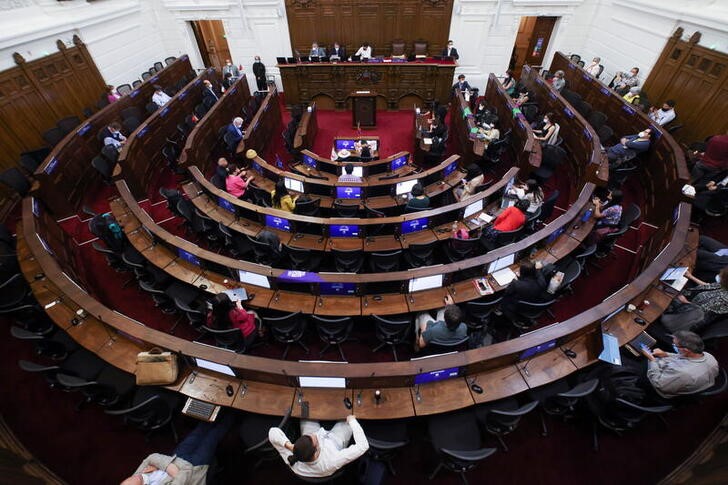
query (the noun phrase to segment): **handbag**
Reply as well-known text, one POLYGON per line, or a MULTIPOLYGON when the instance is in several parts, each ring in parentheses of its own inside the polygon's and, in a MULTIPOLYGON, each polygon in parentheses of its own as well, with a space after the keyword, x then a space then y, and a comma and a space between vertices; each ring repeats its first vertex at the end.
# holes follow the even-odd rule
POLYGON ((178 372, 178 368, 177 355, 171 352, 163 350, 157 347, 153 347, 148 352, 140 352, 137 356, 135 373, 137 385, 167 385, 176 381, 178 372))

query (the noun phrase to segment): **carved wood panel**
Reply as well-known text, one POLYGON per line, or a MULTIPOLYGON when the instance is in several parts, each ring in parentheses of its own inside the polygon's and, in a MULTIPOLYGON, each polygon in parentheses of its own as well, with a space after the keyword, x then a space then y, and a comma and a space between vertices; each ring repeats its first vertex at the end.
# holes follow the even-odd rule
POLYGON ((407 53, 413 52, 413 41, 422 39, 428 42, 429 55, 439 55, 447 43, 453 4, 453 0, 374 0, 367 2, 357 2, 350 0, 285 0, 291 41, 294 51, 298 50, 302 55, 308 55, 313 41, 330 50, 335 40, 345 47, 349 56, 353 54, 365 40, 372 45, 374 55, 390 56, 392 40, 397 39, 405 40, 407 53))

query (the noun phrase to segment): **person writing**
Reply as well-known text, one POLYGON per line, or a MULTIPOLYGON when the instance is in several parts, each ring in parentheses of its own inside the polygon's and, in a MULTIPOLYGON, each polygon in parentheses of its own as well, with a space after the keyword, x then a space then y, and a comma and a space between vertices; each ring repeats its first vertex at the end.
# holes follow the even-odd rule
POLYGON ((372 49, 369 43, 365 41, 362 45, 356 52, 354 55, 354 57, 358 56, 361 59, 370 59, 372 56, 372 49))
POLYGON ((301 436, 292 444, 281 428, 274 427, 269 430, 268 439, 273 446, 295 474, 303 477, 318 478, 328 477, 336 473, 339 469, 361 457, 369 448, 369 444, 363 430, 354 415, 348 415, 345 422, 339 421, 328 431, 322 427, 319 422, 310 420, 302 419, 300 423, 301 436), (353 435, 354 445, 348 446, 353 435))
POLYGON ((240 300, 233 302, 226 293, 218 293, 212 300, 212 310, 208 313, 206 323, 207 327, 218 330, 225 330, 234 328, 238 328, 241 332, 247 349, 253 343, 257 336, 256 313, 250 310, 245 310, 240 300))
POLYGON ((229 166, 227 177, 225 179, 225 190, 232 195, 238 198, 244 197, 248 184, 254 179, 254 175, 247 176, 247 170, 233 166, 229 166))
POLYGON ((277 181, 274 189, 271 193, 272 205, 274 209, 279 209, 288 212, 294 212, 297 197, 293 198, 290 194, 282 178, 277 181))

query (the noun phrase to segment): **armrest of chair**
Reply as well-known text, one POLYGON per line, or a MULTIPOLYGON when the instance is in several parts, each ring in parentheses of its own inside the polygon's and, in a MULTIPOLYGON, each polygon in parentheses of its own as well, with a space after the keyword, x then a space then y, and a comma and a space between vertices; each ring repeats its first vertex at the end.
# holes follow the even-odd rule
POLYGON ((99 384, 95 381, 87 381, 81 378, 74 376, 60 373, 56 376, 59 383, 68 388, 81 388, 99 384))
POLYGON ((458 460, 467 461, 472 462, 482 460, 494 454, 497 450, 496 448, 485 448, 474 450, 453 450, 441 448, 440 452, 458 460))
POLYGON ((23 360, 19 360, 18 364, 21 369, 27 372, 32 372, 37 373, 42 372, 55 371, 60 370, 60 366, 47 366, 39 364, 35 362, 23 360))
POLYGON ((384 451, 397 449, 406 445, 410 442, 408 441, 397 441, 395 442, 383 441, 367 437, 367 440, 371 448, 384 451))
POLYGON ((148 399, 130 408, 122 409, 114 409, 116 410, 109 409, 105 410, 105 413, 111 415, 123 415, 131 413, 142 408, 146 406, 153 401, 161 399, 160 395, 154 395, 148 399))
POLYGON ((14 325, 11 328, 10 332, 13 337, 22 340, 44 340, 43 334, 35 333, 14 325))
POLYGON ((673 406, 669 404, 653 406, 641 406, 621 398, 617 398, 616 401, 621 404, 627 407, 644 412, 657 414, 660 413, 665 412, 673 408, 673 406))
POLYGON ((530 403, 512 411, 501 410, 495 409, 490 409, 489 413, 507 416, 521 416, 526 414, 534 409, 539 403, 536 399, 530 403))
POLYGON ((584 397, 592 393, 596 389, 599 384, 599 379, 591 379, 580 384, 575 387, 569 391, 562 393, 556 394, 560 397, 569 398, 579 398, 584 397))

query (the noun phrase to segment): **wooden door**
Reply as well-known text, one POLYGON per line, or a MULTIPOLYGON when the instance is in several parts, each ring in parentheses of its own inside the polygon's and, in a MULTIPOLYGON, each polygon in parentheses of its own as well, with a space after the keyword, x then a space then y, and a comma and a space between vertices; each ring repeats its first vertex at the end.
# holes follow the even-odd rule
POLYGON ((532 31, 530 37, 525 57, 525 63, 535 67, 541 67, 543 64, 543 56, 547 49, 550 38, 557 18, 555 17, 537 17, 532 31))
POLYGON ((226 60, 231 58, 224 28, 222 21, 218 20, 201 20, 192 22, 195 35, 205 67, 213 67, 221 69, 225 63, 226 60))
POLYGON ((525 61, 530 43, 532 33, 538 17, 521 17, 518 31, 512 54, 511 67, 514 71, 514 76, 520 79, 521 69, 525 61))

